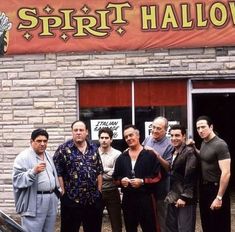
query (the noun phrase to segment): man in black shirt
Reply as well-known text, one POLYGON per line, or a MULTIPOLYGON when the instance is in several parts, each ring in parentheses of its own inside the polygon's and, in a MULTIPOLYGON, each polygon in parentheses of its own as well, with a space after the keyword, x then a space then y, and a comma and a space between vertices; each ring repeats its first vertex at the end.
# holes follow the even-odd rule
POLYGON ((185 145, 186 133, 186 129, 180 125, 173 125, 170 130, 171 140, 173 147, 174 145, 173 160, 172 165, 170 173, 170 191, 167 196, 165 200, 168 204, 167 216, 166 221, 166 232, 195 232, 196 210, 196 204, 197 200, 196 198, 197 176, 198 169, 197 168, 197 160, 194 147, 185 145))
POLYGON ((125 140, 128 145, 128 150, 123 153, 117 158, 113 175, 116 184, 121 187, 123 194, 122 206, 125 225, 127 232, 132 232, 136 231, 139 224, 144 232, 155 232, 157 231, 155 210, 154 205, 153 190, 153 186, 160 180, 159 173, 160 167, 159 162, 156 157, 154 153, 151 153, 143 148, 139 141, 140 136, 138 130, 132 125, 127 125, 124 130, 124 136, 125 140))
POLYGON ((201 219, 202 227, 204 232, 222 232, 230 232, 231 230, 230 200, 229 196, 228 187, 230 176, 230 166, 231 160, 229 151, 226 142, 218 137, 213 130, 213 125, 210 119, 206 116, 202 116, 197 119, 196 124, 197 130, 199 135, 203 140, 200 150, 199 156, 201 167, 201 179, 199 195, 199 199, 201 219))

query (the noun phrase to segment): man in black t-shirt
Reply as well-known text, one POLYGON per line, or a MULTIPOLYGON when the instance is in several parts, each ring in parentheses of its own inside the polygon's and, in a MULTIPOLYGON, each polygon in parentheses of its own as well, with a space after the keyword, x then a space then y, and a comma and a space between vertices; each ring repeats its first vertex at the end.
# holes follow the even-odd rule
POLYGON ((200 116, 196 121, 196 127, 199 135, 203 140, 200 150, 199 155, 201 167, 201 177, 199 195, 199 200, 201 219, 202 226, 203 232, 222 232, 230 232, 231 230, 230 198, 229 197, 228 187, 230 176, 230 166, 231 160, 229 151, 226 142, 220 138, 215 134, 213 130, 213 126, 211 120, 206 116, 200 116))

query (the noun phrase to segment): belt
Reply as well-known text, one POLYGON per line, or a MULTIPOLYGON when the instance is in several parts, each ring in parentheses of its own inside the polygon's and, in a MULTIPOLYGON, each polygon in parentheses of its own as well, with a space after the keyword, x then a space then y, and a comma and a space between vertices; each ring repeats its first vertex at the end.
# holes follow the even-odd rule
POLYGON ((52 189, 54 190, 46 191, 37 191, 37 194, 51 194, 56 190, 52 189))
POLYGON ((217 186, 220 184, 217 182, 212 182, 203 180, 202 183, 204 185, 212 185, 217 186))

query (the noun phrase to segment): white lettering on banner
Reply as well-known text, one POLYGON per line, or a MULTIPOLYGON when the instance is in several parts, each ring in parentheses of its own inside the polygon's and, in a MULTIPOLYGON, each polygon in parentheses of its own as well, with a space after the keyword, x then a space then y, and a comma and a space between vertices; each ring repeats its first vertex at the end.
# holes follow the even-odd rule
POLYGON ((94 140, 98 140, 98 133, 101 128, 105 127, 109 127, 113 132, 113 139, 115 140, 122 139, 122 119, 100 119, 96 120, 92 120, 90 121, 91 127, 91 139, 94 140))

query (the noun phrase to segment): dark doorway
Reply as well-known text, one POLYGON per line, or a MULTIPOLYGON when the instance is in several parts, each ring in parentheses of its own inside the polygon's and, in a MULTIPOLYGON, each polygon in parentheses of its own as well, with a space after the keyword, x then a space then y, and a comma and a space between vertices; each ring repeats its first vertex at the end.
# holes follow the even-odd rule
POLYGON ((199 137, 196 132, 195 126, 195 122, 198 116, 205 115, 209 116, 212 120, 214 125, 214 129, 222 139, 226 141, 229 147, 230 152, 232 161, 232 172, 231 170, 232 175, 230 183, 231 183, 231 189, 235 190, 235 157, 234 159, 235 153, 235 133, 234 135, 235 127, 235 93, 209 93, 205 94, 197 94, 193 95, 193 118, 194 132, 194 136, 197 146, 200 146, 201 141, 199 137))

